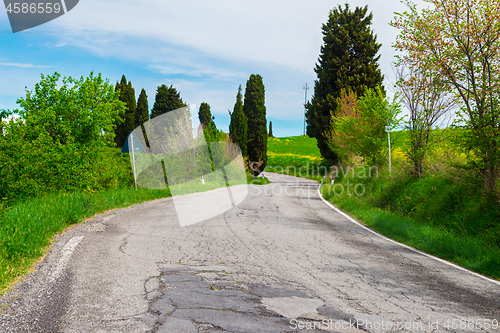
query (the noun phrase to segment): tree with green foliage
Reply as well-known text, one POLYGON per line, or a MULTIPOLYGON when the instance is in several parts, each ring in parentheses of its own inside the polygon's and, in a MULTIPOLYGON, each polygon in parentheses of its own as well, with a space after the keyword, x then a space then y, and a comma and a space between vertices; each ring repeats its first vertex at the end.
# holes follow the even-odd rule
POLYGON ((154 105, 151 111, 150 119, 174 110, 187 106, 187 104, 183 102, 179 92, 172 85, 168 87, 164 84, 157 87, 154 105))
POLYGON ((125 75, 123 75, 121 81, 116 83, 115 91, 119 91, 120 95, 120 100, 125 103, 126 107, 125 113, 123 115, 119 115, 119 119, 116 125, 115 134, 115 141, 118 147, 122 147, 125 142, 128 135, 135 127, 135 120, 136 106, 135 91, 130 81, 127 82, 125 75))
POLYGON ((232 113, 230 113, 230 117, 229 134, 232 141, 240 147, 243 156, 247 156, 247 142, 248 120, 244 112, 243 103, 242 88, 240 84, 238 91, 235 104, 232 113))
POLYGON ((328 22, 322 26, 324 44, 321 48, 319 62, 314 69, 318 77, 315 82, 314 93, 311 102, 306 104, 307 134, 317 139, 322 156, 334 162, 339 159, 328 139, 332 136, 331 129, 331 118, 335 118, 338 107, 337 103, 342 90, 349 88, 358 96, 362 96, 366 88, 372 88, 381 87, 383 79, 378 63, 380 56, 377 54, 381 46, 376 40, 376 36, 370 28, 372 17, 371 13, 367 15, 368 7, 361 8, 357 7, 353 12, 347 3, 344 8, 339 6, 330 12, 328 22))
POLYGON ((218 132, 215 123, 215 117, 213 117, 210 110, 210 106, 208 103, 202 102, 200 106, 198 115, 200 123, 203 128, 204 134, 207 142, 218 141, 218 132))
POLYGON ((199 120, 201 125, 208 128, 211 126, 212 117, 210 109, 210 105, 208 103, 202 102, 200 105, 198 115, 199 120))
POLYGON ((100 73, 97 77, 91 72, 89 77, 77 79, 70 77, 63 77, 61 88, 57 87, 61 75, 56 72, 52 75, 41 75, 41 81, 35 85, 35 92, 26 91, 26 98, 20 98, 17 102, 22 109, 14 110, 25 123, 25 127, 29 129, 29 139, 35 139, 45 132, 55 141, 63 145, 68 143, 104 145, 110 145, 114 137, 115 119, 126 110, 126 104, 121 101, 119 93, 112 93, 112 86, 101 78, 100 73))
POLYGON ((440 119, 453 108, 455 107, 455 96, 444 90, 441 81, 435 76, 429 75, 425 75, 421 72, 406 68, 402 63, 395 71, 397 81, 395 87, 408 111, 409 115, 408 120, 404 122, 409 137, 408 144, 404 150, 407 157, 413 165, 413 171, 412 176, 415 178, 422 178, 424 171, 424 159, 428 152, 431 151, 438 142, 442 142, 442 137, 446 130, 436 131, 435 127, 440 119))
POLYGON ((268 137, 273 137, 272 126, 272 121, 270 121, 269 124, 269 132, 268 137))
POLYGON ((248 120, 248 130, 247 153, 250 163, 256 163, 254 169, 257 174, 257 169, 261 172, 263 171, 267 163, 267 142, 268 138, 267 131, 267 126, 265 100, 265 90, 262 77, 258 74, 252 74, 247 81, 246 86, 244 99, 243 110, 248 120))
POLYGON ((387 141, 386 126, 395 127, 400 121, 397 117, 400 112, 400 107, 396 96, 391 104, 387 101, 381 89, 377 87, 376 89, 367 89, 363 95, 358 100, 355 93, 348 89, 342 91, 342 97, 338 99, 337 103, 338 107, 336 119, 332 119, 332 125, 335 134, 330 138, 331 148, 338 156, 344 158, 355 155, 363 157, 369 164, 379 164, 383 163, 386 157, 387 147, 387 141))
POLYGON ((41 81, 35 85, 35 91, 26 91, 26 97, 16 100, 21 109, 13 110, 20 118, 11 120, 4 125, 4 135, 0 135, 0 197, 10 201, 38 196, 48 192, 64 190, 71 191, 82 189, 103 189, 116 188, 124 184, 130 184, 131 174, 128 159, 113 148, 115 144, 114 140, 117 117, 126 110, 126 105, 119 98, 119 94, 108 81, 104 81, 99 73, 97 77, 91 72, 89 77, 77 79, 65 76, 60 83, 60 76, 57 72, 52 75, 41 75, 41 81))
POLYGON ((500 173, 500 64, 499 60, 500 50, 500 0, 455 0, 451 1, 429 0, 434 8, 418 11, 415 4, 405 1, 410 10, 403 13, 397 13, 391 25, 401 30, 394 47, 403 54, 399 57, 401 63, 421 72, 436 75, 443 84, 443 91, 452 91, 460 98, 461 110, 457 112, 456 125, 460 130, 460 144, 473 166, 483 175, 486 192, 493 193, 498 192, 497 183, 500 173))
POLYGON ((1 111, 0 109, 0 135, 3 135, 3 121, 13 113, 11 111, 2 109, 1 111))
POLYGON ((141 126, 143 124, 149 120, 149 108, 148 104, 147 95, 145 90, 143 87, 140 94, 137 102, 137 106, 135 116, 135 127, 141 126))

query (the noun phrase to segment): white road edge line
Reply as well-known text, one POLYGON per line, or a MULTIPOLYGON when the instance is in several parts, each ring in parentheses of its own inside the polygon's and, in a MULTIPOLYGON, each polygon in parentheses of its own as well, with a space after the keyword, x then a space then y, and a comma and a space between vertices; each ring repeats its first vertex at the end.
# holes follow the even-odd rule
POLYGON ((52 282, 56 280, 61 274, 65 268, 72 254, 78 245, 80 241, 85 237, 83 236, 77 236, 70 239, 66 244, 61 251, 61 255, 56 265, 50 274, 49 278, 52 282))
POLYGON ((500 281, 495 280, 493 279, 477 273, 455 264, 416 249, 405 244, 403 244, 387 237, 373 230, 362 224, 350 216, 343 212, 339 209, 323 198, 320 191, 321 185, 318 189, 318 194, 324 203, 337 212, 345 217, 351 222, 386 240, 415 252, 455 268, 461 270, 490 282, 500 285, 500 281))

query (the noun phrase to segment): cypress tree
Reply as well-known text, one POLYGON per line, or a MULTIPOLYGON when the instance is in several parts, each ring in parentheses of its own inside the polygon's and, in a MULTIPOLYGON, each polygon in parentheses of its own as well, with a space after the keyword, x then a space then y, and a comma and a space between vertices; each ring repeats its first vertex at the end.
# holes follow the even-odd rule
POLYGON ((238 91, 235 104, 232 113, 230 113, 231 118, 230 119, 229 132, 231 140, 240 147, 243 156, 247 156, 247 118, 245 115, 243 108, 243 98, 241 93, 242 89, 240 84, 238 91))
POLYGON ((199 118, 200 124, 208 129, 211 125, 211 121, 212 115, 211 116, 210 106, 208 103, 202 102, 200 105, 198 116, 199 118))
POLYGON ((322 156, 334 162, 338 162, 338 157, 332 150, 329 140, 331 132, 331 120, 336 116, 341 90, 350 88, 358 96, 362 96, 366 88, 374 88, 379 87, 383 90, 382 84, 383 78, 377 62, 381 56, 377 54, 381 46, 376 40, 376 36, 370 28, 372 17, 371 13, 367 15, 368 7, 361 8, 357 6, 353 13, 347 3, 344 8, 339 6, 330 12, 328 22, 322 26, 324 44, 321 48, 319 61, 316 65, 315 70, 317 77, 314 88, 314 94, 310 103, 306 104, 307 134, 316 138, 322 156))
POLYGON ((198 115, 201 126, 202 125, 207 142, 210 141, 217 141, 217 130, 214 119, 216 119, 212 115, 210 110, 210 106, 208 103, 202 102, 199 109, 198 115))
POLYGON ((135 127, 141 126, 144 123, 149 120, 149 108, 148 104, 147 95, 145 90, 143 87, 140 94, 137 102, 137 106, 135 116, 135 127))
POLYGON ((180 94, 172 85, 168 88, 165 84, 161 84, 163 85, 158 86, 156 93, 155 100, 151 113, 150 117, 151 119, 165 113, 178 109, 187 105, 185 104, 180 96, 180 94))
POLYGON ((269 124, 269 135, 267 136, 272 137, 273 137, 272 128, 272 121, 270 121, 269 124))
POLYGON ((119 115, 120 120, 117 124, 115 131, 115 142, 118 147, 122 147, 128 135, 135 127, 135 116, 136 108, 135 91, 130 81, 127 82, 125 75, 123 75, 120 83, 116 83, 115 90, 120 92, 119 100, 126 104, 126 109, 124 114, 119 115))
POLYGON ((259 163, 258 170, 263 171, 267 163, 267 126, 265 100, 265 90, 262 77, 258 74, 252 74, 247 81, 246 85, 243 110, 248 120, 248 131, 247 154, 250 162, 259 163))

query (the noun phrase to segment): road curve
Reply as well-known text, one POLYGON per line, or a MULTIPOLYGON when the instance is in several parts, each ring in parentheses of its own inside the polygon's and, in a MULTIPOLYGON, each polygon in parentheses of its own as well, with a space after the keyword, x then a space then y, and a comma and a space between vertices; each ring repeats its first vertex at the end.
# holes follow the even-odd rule
POLYGON ((318 184, 310 180, 266 173, 272 184, 264 186, 251 186, 248 197, 239 205, 223 214, 204 222, 183 227, 178 222, 171 197, 97 216, 57 237, 50 253, 31 275, 0 300, 0 332, 326 332, 499 332, 495 325, 500 319, 500 285, 406 248, 379 236, 354 223, 324 203, 317 193, 318 184))

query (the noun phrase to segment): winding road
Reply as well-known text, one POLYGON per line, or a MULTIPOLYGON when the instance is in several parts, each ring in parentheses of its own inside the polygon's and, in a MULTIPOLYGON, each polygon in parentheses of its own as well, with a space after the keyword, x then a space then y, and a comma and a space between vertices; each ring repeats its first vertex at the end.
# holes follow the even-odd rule
MULTIPOLYGON (((261 186, 250 186, 249 194, 243 202, 223 214, 201 223, 180 227, 171 197, 99 215, 57 237, 50 253, 31 275, 0 300, 0 332, 9 332, 284 332, 499 332, 500 308, 500 283, 473 274, 388 240, 366 229, 328 206, 318 194, 318 184, 312 180, 266 173, 272 184, 261 186)), ((193 205, 192 210, 203 209, 193 205)))

